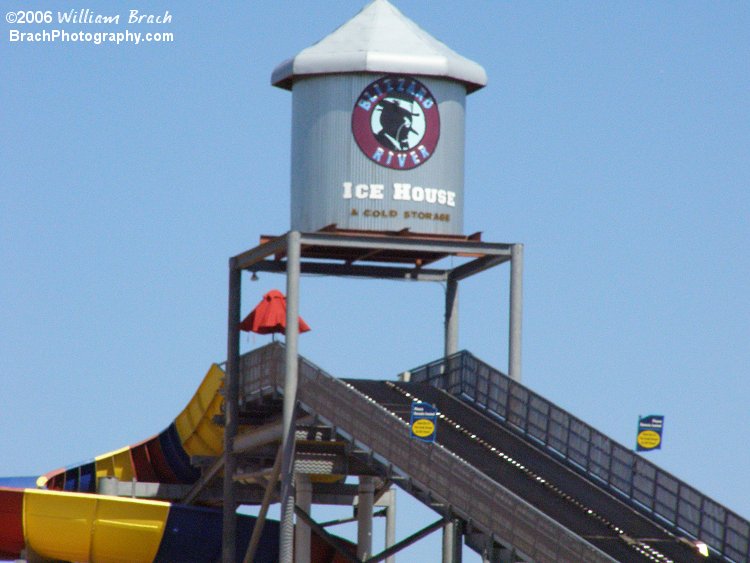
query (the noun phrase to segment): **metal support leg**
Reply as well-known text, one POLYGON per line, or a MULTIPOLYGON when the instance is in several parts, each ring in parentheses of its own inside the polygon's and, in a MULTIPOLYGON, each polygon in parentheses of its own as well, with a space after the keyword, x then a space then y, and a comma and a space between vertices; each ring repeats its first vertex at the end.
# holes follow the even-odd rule
MULTIPOLYGON (((295 530, 295 563, 311 563, 311 529, 303 520, 297 519, 295 530)), ((297 473, 296 476, 296 504, 309 515, 311 511, 313 487, 308 474, 297 473)))
POLYGON ((523 244, 513 244, 511 248, 510 299, 509 353, 509 362, 508 373, 509 377, 516 381, 521 382, 521 342, 522 320, 522 289, 523 267, 523 244))
POLYGON ((454 280, 448 280, 446 292, 445 315, 445 332, 444 355, 448 356, 458 351, 458 282, 454 280))
MULTIPOLYGON (((449 278, 446 293, 445 320, 445 333, 444 354, 446 357, 458 351, 458 281, 449 278)), ((452 520, 443 527, 443 563, 457 563, 455 558, 457 537, 456 530, 456 525, 452 520)), ((455 382, 448 381, 447 388, 450 392, 455 382)))
POLYGON ((293 563, 294 511, 293 470, 294 466, 295 426, 294 416, 298 381, 299 289, 301 248, 299 231, 290 231, 287 235, 287 303, 285 353, 285 372, 282 423, 282 446, 283 456, 282 460, 280 544, 280 563, 293 563))
MULTIPOLYGON (((446 357, 458 351, 458 281, 449 278, 447 285, 446 291, 445 314, 444 356, 446 357)), ((447 379, 444 383, 445 389, 450 392, 458 392, 460 385, 459 377, 460 375, 457 371, 448 369, 450 367, 446 365, 448 373, 443 376, 447 379)))
POLYGON ((372 536, 374 493, 374 485, 373 478, 369 476, 359 476, 358 503, 357 515, 358 519, 358 528, 357 557, 361 560, 367 560, 372 554, 372 536))
MULTIPOLYGON (((385 550, 395 545, 396 539, 396 490, 392 488, 387 492, 390 495, 389 502, 386 508, 385 544, 385 550)), ((385 559, 385 563, 395 563, 395 556, 390 556, 385 559)))
POLYGON ((513 563, 518 560, 513 549, 496 546, 495 549, 495 559, 492 563, 513 563))
POLYGON ((443 528, 442 534, 442 563, 454 563, 455 543, 455 527, 453 521, 448 521, 443 528))
POLYGON ((224 497, 223 512, 222 559, 223 563, 235 563, 236 557, 236 550, 235 541, 237 520, 236 515, 236 494, 234 476, 236 469, 236 459, 233 453, 233 443, 238 427, 239 379, 239 358, 240 331, 239 327, 241 311, 241 270, 235 269, 234 258, 229 264, 229 292, 227 346, 227 361, 225 379, 225 390, 224 467, 223 495, 224 497))
POLYGON ((442 559, 443 563, 461 563, 462 540, 461 525, 458 520, 449 520, 443 528, 443 554, 442 559))
POLYGON ((264 495, 259 512, 243 562, 244 563, 253 563, 256 551, 260 541, 265 523, 268 510, 272 496, 278 482, 281 468, 282 450, 280 447, 277 452, 271 474, 266 485, 264 495))
POLYGON ((488 537, 486 543, 481 555, 482 559, 482 563, 514 563, 517 559, 514 550, 496 544, 488 537))

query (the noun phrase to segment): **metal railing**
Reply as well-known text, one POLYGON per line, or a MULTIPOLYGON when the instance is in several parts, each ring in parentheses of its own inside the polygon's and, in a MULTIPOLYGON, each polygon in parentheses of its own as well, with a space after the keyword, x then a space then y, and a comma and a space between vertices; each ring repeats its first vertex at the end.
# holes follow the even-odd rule
MULTIPOLYGON (((451 514, 471 522, 473 527, 492 537, 501 544, 512 546, 525 558, 538 562, 570 561, 583 562, 612 562, 612 558, 550 518, 440 445, 411 439, 408 424, 397 416, 344 382, 334 378, 309 362, 300 357, 298 399, 302 407, 336 430, 338 434, 347 438, 354 446, 372 454, 373 458, 403 480, 408 480, 412 487, 427 493, 432 500, 449 508, 451 514)), ((280 393, 283 387, 284 369, 284 350, 279 344, 273 344, 249 353, 241 357, 240 384, 242 400, 250 400, 262 394, 280 393)))
POLYGON ((411 370, 411 381, 430 383, 452 394, 468 399, 475 405, 498 418, 508 426, 561 459, 595 483, 606 488, 661 525, 670 525, 674 531, 704 542, 726 559, 739 563, 750 562, 750 522, 598 431, 584 422, 478 359, 465 350, 448 357, 411 370))

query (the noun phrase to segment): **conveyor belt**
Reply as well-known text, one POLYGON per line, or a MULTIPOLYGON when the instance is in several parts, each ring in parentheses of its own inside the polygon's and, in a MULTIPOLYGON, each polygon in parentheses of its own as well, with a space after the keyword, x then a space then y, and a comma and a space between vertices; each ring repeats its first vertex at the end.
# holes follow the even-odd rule
POLYGON ((415 398, 434 404, 444 417, 440 419, 437 432, 438 443, 468 462, 483 473, 556 521, 619 561, 649 561, 702 562, 706 561, 695 549, 665 531, 662 527, 639 514, 534 446, 456 398, 428 384, 400 383, 349 379, 348 383, 408 422, 410 402, 415 398))

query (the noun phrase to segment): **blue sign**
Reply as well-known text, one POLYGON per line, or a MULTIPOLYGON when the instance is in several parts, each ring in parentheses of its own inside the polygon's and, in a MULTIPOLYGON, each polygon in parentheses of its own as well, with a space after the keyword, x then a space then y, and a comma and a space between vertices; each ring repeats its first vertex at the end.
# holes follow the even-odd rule
POLYGON ((661 448, 663 427, 664 423, 664 416, 660 415, 650 415, 643 417, 639 417, 638 430, 636 442, 636 451, 648 451, 661 448))
POLYGON ((410 428, 412 437, 427 442, 435 442, 437 423, 437 410, 432 404, 421 402, 413 402, 411 410, 410 428))

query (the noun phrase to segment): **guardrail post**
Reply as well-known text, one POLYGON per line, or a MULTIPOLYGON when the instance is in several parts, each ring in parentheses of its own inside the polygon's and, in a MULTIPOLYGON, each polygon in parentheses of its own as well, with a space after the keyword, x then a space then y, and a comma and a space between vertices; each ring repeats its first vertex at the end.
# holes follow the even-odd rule
POLYGON ((457 395, 463 394, 464 390, 464 382, 466 377, 467 367, 467 363, 468 353, 464 351, 461 355, 460 364, 459 386, 457 395))

